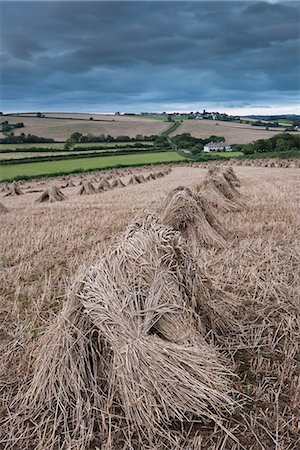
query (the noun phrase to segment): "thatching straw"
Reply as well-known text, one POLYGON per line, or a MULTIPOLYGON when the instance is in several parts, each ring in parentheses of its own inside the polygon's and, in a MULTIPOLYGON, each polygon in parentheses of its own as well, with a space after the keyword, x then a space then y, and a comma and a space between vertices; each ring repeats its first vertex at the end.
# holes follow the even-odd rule
POLYGON ((98 192, 102 192, 107 191, 112 189, 112 187, 109 182, 105 179, 104 179, 102 180, 101 180, 99 185, 97 189, 98 192))
POLYGON ((150 181, 155 179, 156 178, 154 174, 152 173, 151 173, 147 175, 145 179, 147 180, 145 181, 150 181))
POLYGON ((233 168, 230 166, 231 167, 226 167, 222 172, 224 177, 231 185, 239 187, 240 185, 240 180, 237 176, 233 168))
POLYGON ((141 182, 139 176, 135 175, 132 175, 129 180, 128 185, 140 184, 141 182))
POLYGON ((9 189, 4 196, 17 196, 25 194, 21 191, 21 190, 17 184, 12 184, 9 188, 9 189))
POLYGON ((113 181, 111 186, 113 187, 111 188, 121 188, 125 187, 125 185, 119 177, 118 179, 117 179, 113 181))
POLYGON ((78 193, 80 195, 89 195, 94 194, 98 191, 96 189, 91 182, 87 181, 85 181, 81 187, 78 193))
POLYGON ((162 222, 180 232, 192 250, 198 252, 202 247, 213 246, 225 248, 225 241, 222 235, 225 235, 225 231, 216 217, 211 207, 206 200, 203 194, 198 195, 187 188, 180 186, 170 192, 161 209, 161 216, 162 222))
POLYGON ((221 173, 221 167, 216 165, 214 165, 209 167, 207 176, 210 177, 215 176, 221 173))
POLYGON ((62 201, 66 199, 66 196, 55 186, 50 186, 47 190, 43 192, 43 193, 36 201, 37 203, 48 202, 52 203, 58 201, 62 201))
POLYGON ((10 189, 8 183, 2 183, 0 188, 0 192, 3 193, 9 192, 10 189))
POLYGON ((70 179, 69 179, 65 185, 63 187, 65 188, 70 187, 74 187, 76 186, 74 182, 70 179))
POLYGON ((4 214, 8 212, 8 209, 4 206, 6 205, 3 205, 0 201, 0 214, 4 214))
POLYGON ((137 175, 137 177, 139 181, 139 183, 144 183, 146 181, 144 176, 141 174, 142 175, 137 175))
POLYGON ((240 194, 233 186, 228 183, 222 175, 206 178, 202 183, 197 184, 195 187, 196 191, 205 193, 205 195, 210 204, 219 210, 224 212, 235 211, 240 211, 243 205, 243 203, 240 198, 240 194))
POLYGON ((24 449, 34 440, 37 449, 72 448, 82 450, 89 448, 95 432, 100 429, 102 441, 106 449, 113 450, 123 441, 127 448, 156 448, 154 443, 163 438, 167 448, 174 448, 168 428, 173 420, 192 424, 193 418, 218 422, 221 416, 231 411, 233 405, 230 375, 216 351, 204 339, 208 327, 217 327, 228 316, 229 305, 225 299, 226 311, 220 297, 214 298, 214 288, 209 291, 196 264, 191 257, 179 233, 161 224, 152 216, 137 222, 129 228, 116 247, 111 251, 79 281, 58 319, 37 345, 32 377, 29 375, 28 387, 19 392, 13 406, 19 413, 9 419, 14 432, 9 441, 12 448, 15 442, 24 449))

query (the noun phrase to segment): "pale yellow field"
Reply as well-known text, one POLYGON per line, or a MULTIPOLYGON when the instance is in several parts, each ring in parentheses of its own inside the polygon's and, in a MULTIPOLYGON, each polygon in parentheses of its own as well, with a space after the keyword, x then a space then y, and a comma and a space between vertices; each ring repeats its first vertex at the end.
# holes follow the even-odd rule
POLYGON ((169 127, 169 123, 161 121, 139 118, 116 116, 101 116, 105 121, 101 122, 74 120, 48 119, 33 117, 7 116, 6 119, 10 123, 24 122, 24 128, 14 130, 15 135, 19 135, 22 133, 28 134, 28 133, 43 137, 50 138, 63 141, 70 137, 73 132, 80 132, 86 135, 90 133, 95 135, 99 135, 103 134, 107 135, 116 136, 124 135, 134 137, 139 134, 147 136, 153 134, 158 135, 169 127))
MULTIPOLYGON (((48 118, 58 117, 61 118, 82 119, 89 120, 91 116, 95 120, 105 120, 112 121, 113 119, 119 121, 117 122, 123 121, 128 122, 135 122, 140 121, 153 122, 153 119, 149 118, 146 116, 142 117, 138 115, 131 116, 125 115, 103 114, 74 113, 48 112, 43 112, 43 115, 48 118)), ((18 115, 18 117, 29 116, 36 117, 36 113, 24 113, 18 115)))
POLYGON ((193 136, 200 138, 206 138, 212 135, 223 136, 228 144, 246 144, 258 139, 267 139, 276 134, 284 132, 284 129, 275 129, 266 130, 261 127, 255 127, 250 125, 231 122, 208 120, 184 120, 179 128, 176 129, 171 135, 175 135, 183 133, 189 133, 193 136))
MULTIPOLYGON (((202 434, 197 446, 189 448, 204 450, 239 450, 243 449, 262 450, 295 450, 299 448, 299 406, 300 278, 299 273, 300 237, 299 205, 300 169, 287 168, 234 167, 241 180, 240 190, 245 206, 240 212, 218 213, 219 220, 229 232, 226 249, 202 248, 198 261, 202 270, 212 279, 216 286, 233 294, 241 302, 238 317, 241 328, 224 335, 220 341, 221 350, 228 359, 235 374, 234 384, 240 406, 232 416, 225 417, 221 427, 216 429, 210 422, 198 426, 202 434)), ((158 208, 170 190, 180 185, 192 187, 206 177, 207 169, 174 165, 171 173, 160 179, 99 194, 78 196, 80 176, 73 176, 76 187, 62 189, 68 199, 54 204, 36 204, 35 200, 41 193, 30 193, 17 197, 5 197, 0 193, 0 201, 9 209, 9 213, 0 216, 1 268, 1 287, 2 347, 4 358, 0 356, 0 366, 2 414, 11 408, 11 400, 16 389, 22 382, 24 374, 20 369, 20 362, 28 360, 28 353, 61 309, 66 293, 76 274, 97 261, 109 244, 136 216, 158 208)), ((49 184, 63 185, 64 181, 60 179, 27 182, 20 185, 23 191, 34 189, 42 190, 49 184)), ((129 176, 124 169, 121 174, 123 181, 127 182, 129 176)), ((133 172, 147 174, 151 170, 144 168, 133 172)), ((88 179, 99 178, 100 174, 87 174, 88 179)), ((188 448, 178 445, 177 450, 188 448)), ((95 445, 101 447, 96 438, 95 445)))

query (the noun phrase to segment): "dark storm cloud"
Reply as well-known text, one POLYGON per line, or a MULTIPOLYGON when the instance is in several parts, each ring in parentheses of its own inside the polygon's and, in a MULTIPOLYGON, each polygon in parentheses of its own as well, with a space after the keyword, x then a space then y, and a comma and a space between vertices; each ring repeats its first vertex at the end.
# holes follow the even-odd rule
POLYGON ((300 57, 299 52, 299 2, 276 3, 235 1, 229 2, 0 2, 2 13, 1 51, 2 71, 2 110, 19 109, 18 104, 27 105, 26 109, 45 109, 67 110, 71 108, 104 110, 125 109, 129 110, 162 109, 173 104, 180 110, 180 105, 212 103, 243 105, 260 104, 296 104, 299 88, 300 57))

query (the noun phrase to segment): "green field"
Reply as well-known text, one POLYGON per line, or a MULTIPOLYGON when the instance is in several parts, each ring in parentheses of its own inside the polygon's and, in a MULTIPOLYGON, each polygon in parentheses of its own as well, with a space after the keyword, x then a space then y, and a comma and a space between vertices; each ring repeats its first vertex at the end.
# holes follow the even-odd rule
MULTIPOLYGON (((59 149, 63 150, 64 143, 40 143, 42 144, 34 143, 22 144, 0 144, 0 150, 4 150, 13 151, 17 149, 36 148, 48 148, 59 149)), ((83 143, 75 143, 75 147, 87 148, 97 146, 110 147, 121 146, 125 146, 132 145, 137 143, 152 146, 154 142, 148 141, 136 141, 134 142, 107 142, 103 143, 99 142, 83 143)))
POLYGON ((27 163, 19 164, 15 164, 4 166, 0 166, 0 181, 7 180, 12 180, 17 177, 27 176, 32 177, 40 175, 52 175, 62 173, 68 173, 78 171, 84 171, 102 169, 119 165, 129 166, 133 165, 170 162, 183 161, 185 158, 179 155, 175 152, 169 151, 171 152, 151 153, 147 154, 123 155, 100 157, 95 157, 80 159, 73 159, 57 161, 27 163))
POLYGON ((0 163, 8 159, 11 160, 20 160, 20 162, 29 158, 43 158, 48 157, 54 160, 57 159, 72 159, 74 154, 74 159, 80 155, 85 158, 88 157, 101 156, 102 153, 107 155, 103 156, 109 156, 108 153, 131 152, 134 154, 138 151, 142 153, 147 152, 153 152, 152 145, 145 148, 127 148, 123 145, 122 148, 101 149, 97 150, 81 149, 79 148, 72 151, 58 151, 58 150, 46 152, 44 151, 29 152, 29 151, 24 152, 12 151, 5 153, 0 153, 0 163), (62 156, 66 158, 58 158, 62 156))
POLYGON ((209 154, 213 154, 225 157, 237 157, 242 155, 244 153, 237 151, 234 151, 230 152, 217 152, 207 153, 209 154))

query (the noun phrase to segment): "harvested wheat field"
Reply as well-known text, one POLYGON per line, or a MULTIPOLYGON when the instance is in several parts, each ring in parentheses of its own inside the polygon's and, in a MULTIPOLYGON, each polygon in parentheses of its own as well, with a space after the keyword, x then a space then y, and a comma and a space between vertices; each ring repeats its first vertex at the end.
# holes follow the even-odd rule
POLYGON ((9 213, 1 215, 1 266, 0 443, 2 449, 151 450, 262 450, 297 450, 300 445, 300 312, 299 239, 300 233, 299 206, 300 173, 298 168, 221 166, 220 170, 174 164, 171 171, 162 167, 96 172, 82 177, 75 175, 50 181, 56 186, 63 184, 64 201, 36 201, 44 190, 49 199, 48 180, 23 182, 21 196, 4 196, 8 186, 1 194, 9 213), (88 189, 90 195, 79 195, 92 181, 96 191, 88 189))
MULTIPOLYGON (((45 118, 12 116, 5 117, 11 125, 21 121, 24 123, 24 127, 16 130, 14 135, 18 135, 23 132, 58 140, 67 140, 73 132, 79 132, 86 135, 90 133, 95 135, 108 134, 115 137, 125 135, 131 137, 136 137, 136 135, 158 135, 167 129, 169 125, 167 122, 140 118, 119 116, 105 116, 99 121, 75 120, 66 118, 62 119, 49 117, 45 118)), ((3 137, 1 132, 1 137, 3 137)))
POLYGON ((257 127, 250 125, 232 122, 209 120, 184 120, 180 127, 170 135, 175 135, 183 133, 188 133, 198 138, 206 138, 212 135, 223 136, 228 144, 246 144, 259 139, 268 139, 277 134, 283 132, 283 128, 272 129, 266 130, 261 127, 257 127))

